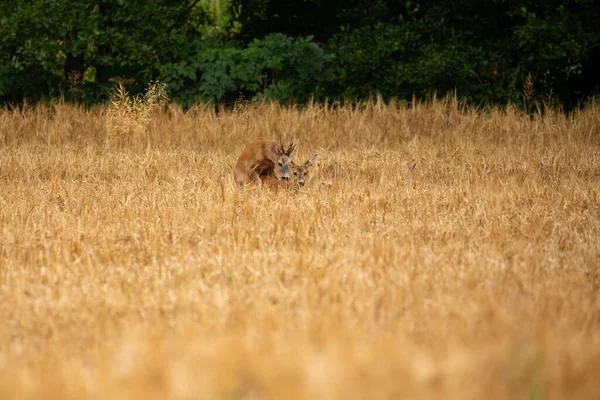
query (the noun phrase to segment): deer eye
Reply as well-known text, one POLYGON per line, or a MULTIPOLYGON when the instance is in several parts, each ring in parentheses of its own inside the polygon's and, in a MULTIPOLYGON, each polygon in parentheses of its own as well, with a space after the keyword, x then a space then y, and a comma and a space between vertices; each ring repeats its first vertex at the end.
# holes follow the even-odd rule
POLYGON ((280 162, 278 162, 278 166, 281 167, 284 165, 280 162))
POLYGON ((297 172, 294 172, 294 175, 297 176, 297 172))

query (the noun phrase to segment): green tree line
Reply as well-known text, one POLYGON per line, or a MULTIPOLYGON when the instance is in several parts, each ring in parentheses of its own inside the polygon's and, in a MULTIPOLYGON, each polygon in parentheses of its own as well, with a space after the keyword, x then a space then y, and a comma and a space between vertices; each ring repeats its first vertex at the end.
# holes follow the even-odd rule
POLYGON ((313 99, 320 101, 358 101, 376 95, 386 98, 408 99, 451 93, 476 105, 523 103, 525 99, 554 102, 569 110, 598 93, 600 85, 600 11, 594 0, 547 1, 525 0, 431 0, 425 1, 347 0, 3 0, 0 4, 0 102, 12 104, 58 96, 90 104, 105 101, 116 81, 124 83, 131 92, 141 91, 147 83, 158 78, 167 84, 171 97, 185 106, 201 100, 229 104, 239 99, 270 99, 300 103, 313 99))

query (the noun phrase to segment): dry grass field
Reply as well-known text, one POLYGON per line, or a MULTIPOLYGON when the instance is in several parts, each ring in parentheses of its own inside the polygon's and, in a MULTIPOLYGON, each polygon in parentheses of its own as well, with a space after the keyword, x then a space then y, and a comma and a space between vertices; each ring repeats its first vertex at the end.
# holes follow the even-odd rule
POLYGON ((311 106, 302 111, 275 105, 247 106, 221 113, 201 108, 185 112, 172 105, 167 111, 119 106, 89 110, 61 104, 0 113, 0 399, 598 399, 600 388, 600 110, 592 107, 568 117, 556 112, 532 119, 513 109, 482 112, 461 108, 453 100, 439 100, 410 107, 373 102, 364 108, 311 106), (300 190, 277 192, 258 187, 238 188, 233 181, 233 165, 244 146, 258 136, 297 138, 300 144, 292 158, 299 162, 318 152, 318 162, 300 190))

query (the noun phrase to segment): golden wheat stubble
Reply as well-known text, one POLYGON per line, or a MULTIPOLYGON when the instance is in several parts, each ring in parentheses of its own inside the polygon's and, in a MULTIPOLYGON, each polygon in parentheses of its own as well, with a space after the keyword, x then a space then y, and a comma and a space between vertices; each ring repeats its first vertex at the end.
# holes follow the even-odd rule
POLYGON ((187 113, 172 105, 164 112, 148 102, 129 103, 122 99, 106 114, 59 104, 50 109, 39 106, 23 112, 0 111, 0 147, 0 395, 5 398, 195 397, 316 398, 511 398, 529 396, 556 398, 593 398, 599 390, 596 375, 600 367, 599 303, 597 298, 599 245, 598 188, 600 114, 587 108, 568 119, 557 112, 532 119, 511 108, 481 112, 461 108, 450 99, 408 107, 374 102, 363 108, 309 106, 301 112, 277 105, 250 105, 217 114, 202 108, 187 113), (231 175, 240 149, 257 136, 277 137, 280 132, 292 133, 302 144, 297 159, 319 152, 320 161, 302 189, 282 196, 268 191, 236 188, 231 175))

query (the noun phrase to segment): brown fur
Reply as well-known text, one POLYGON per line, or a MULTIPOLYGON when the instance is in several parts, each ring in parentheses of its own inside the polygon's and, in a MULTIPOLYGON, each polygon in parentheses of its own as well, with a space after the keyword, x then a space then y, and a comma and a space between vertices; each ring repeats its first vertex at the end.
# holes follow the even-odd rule
POLYGON ((237 184, 241 186, 250 182, 254 182, 260 185, 262 182, 260 178, 261 174, 274 175, 276 179, 289 179, 290 168, 292 164, 290 156, 296 146, 292 141, 286 150, 284 148, 282 142, 278 143, 266 138, 262 137, 256 139, 244 148, 240 155, 234 168, 234 179, 237 184))
POLYGON ((261 183, 270 189, 277 191, 282 190, 290 190, 294 189, 298 187, 297 181, 293 180, 281 180, 275 177, 268 175, 260 175, 261 183))

